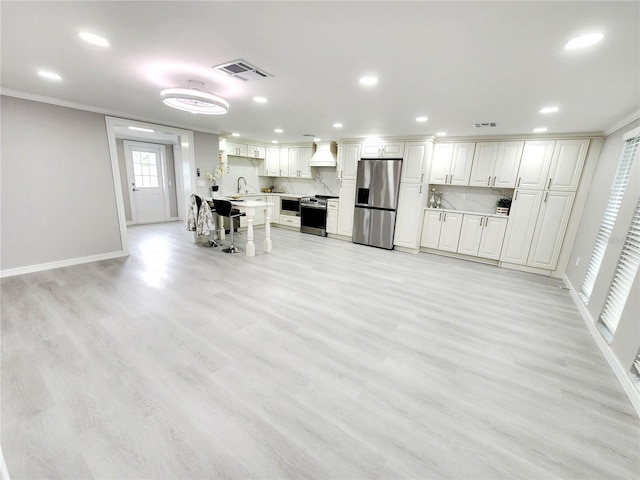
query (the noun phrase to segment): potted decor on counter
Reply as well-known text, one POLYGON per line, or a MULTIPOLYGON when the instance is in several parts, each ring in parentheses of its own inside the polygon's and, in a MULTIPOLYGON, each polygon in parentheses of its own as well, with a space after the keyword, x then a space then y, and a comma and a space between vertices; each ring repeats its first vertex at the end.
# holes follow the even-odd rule
POLYGON ((496 214, 499 215, 503 215, 507 216, 509 215, 509 211, 512 203, 512 199, 510 198, 503 197, 498 200, 496 204, 496 214))

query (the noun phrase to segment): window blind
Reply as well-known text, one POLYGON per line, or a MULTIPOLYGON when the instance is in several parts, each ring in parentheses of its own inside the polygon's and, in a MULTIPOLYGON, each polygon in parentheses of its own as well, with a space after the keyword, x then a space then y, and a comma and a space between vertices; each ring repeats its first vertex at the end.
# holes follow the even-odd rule
POLYGON ((614 180, 606 209, 601 223, 582 287, 581 288, 581 296, 584 303, 588 303, 590 297, 608 244, 629 178, 631 170, 639 148, 640 142, 640 134, 626 141, 614 180))
POLYGON ((639 199, 619 258, 600 319, 608 327, 611 332, 615 332, 623 310, 628 298, 634 280, 640 266, 640 199, 639 199))

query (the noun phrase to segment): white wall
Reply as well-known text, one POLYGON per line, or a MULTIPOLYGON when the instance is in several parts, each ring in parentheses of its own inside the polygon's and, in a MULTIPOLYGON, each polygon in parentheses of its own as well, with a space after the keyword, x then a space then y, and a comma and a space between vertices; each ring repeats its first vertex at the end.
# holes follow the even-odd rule
MULTIPOLYGON (((608 199, 611 187, 624 146, 623 139, 624 134, 640 125, 639 119, 606 137, 593 177, 573 249, 570 256, 566 276, 575 292, 579 292, 585 277, 586 271, 608 199)), ((597 278, 587 309, 592 319, 597 320, 602 310, 609 287, 640 191, 640 161, 636 161, 614 228, 613 234, 597 278)), ((609 347, 625 369, 629 369, 640 345, 640 310, 638 292, 638 278, 632 291, 613 339, 609 347)))
POLYGON ((1 135, 1 216, 2 220, 0 265, 3 270, 116 252, 122 250, 104 115, 10 97, 2 96, 0 102, 2 112, 1 135))
POLYGON ((206 180, 205 171, 213 172, 216 168, 218 163, 219 141, 219 136, 214 134, 199 132, 194 132, 194 146, 195 166, 200 169, 200 175, 197 179, 198 182, 203 181, 205 185, 197 186, 195 194, 206 197, 211 197, 211 184, 206 180))

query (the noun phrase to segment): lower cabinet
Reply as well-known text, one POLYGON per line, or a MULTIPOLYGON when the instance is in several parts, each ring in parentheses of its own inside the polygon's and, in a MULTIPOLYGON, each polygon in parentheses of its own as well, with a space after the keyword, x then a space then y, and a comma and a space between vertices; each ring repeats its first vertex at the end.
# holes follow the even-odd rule
POLYGON ((280 197, 277 195, 268 195, 266 201, 272 206, 271 223, 275 224, 279 223, 280 211, 280 197))
POLYGON ((500 259, 502 262, 521 265, 543 269, 555 270, 575 197, 575 192, 533 190, 518 190, 511 208, 504 246, 500 259))
POLYGON ((507 226, 507 218, 500 218, 492 216, 487 216, 464 214, 458 245, 457 253, 497 260, 499 259, 507 226))
POLYGON ((301 224, 301 220, 299 216, 285 215, 280 215, 280 219, 279 224, 296 228, 300 228, 301 224))
POLYGON ((402 183, 400 189, 393 245, 414 249, 418 248, 420 231, 420 227, 422 224, 422 214, 424 210, 425 199, 425 195, 424 191, 428 190, 422 184, 412 183, 402 183))
POLYGON ((353 229, 353 222, 355 202, 356 184, 356 179, 343 179, 341 182, 339 197, 340 195, 336 234, 345 236, 352 237, 353 229))
POLYGON ((327 213, 326 228, 326 232, 330 234, 337 234, 338 219, 339 209, 339 200, 328 200, 327 205, 327 213))
POLYGON ((452 252, 457 252, 458 244, 463 218, 463 214, 428 209, 425 212, 422 234, 421 246, 431 248, 452 252))

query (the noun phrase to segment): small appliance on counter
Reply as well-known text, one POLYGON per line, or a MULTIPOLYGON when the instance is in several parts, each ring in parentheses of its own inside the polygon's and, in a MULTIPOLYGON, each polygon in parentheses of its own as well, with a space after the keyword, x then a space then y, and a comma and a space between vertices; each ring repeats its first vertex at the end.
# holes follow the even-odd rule
POLYGON ((326 227, 327 213, 327 199, 339 198, 338 196, 324 195, 314 195, 316 196, 302 197, 300 204, 301 226, 301 232, 327 237, 326 227))

